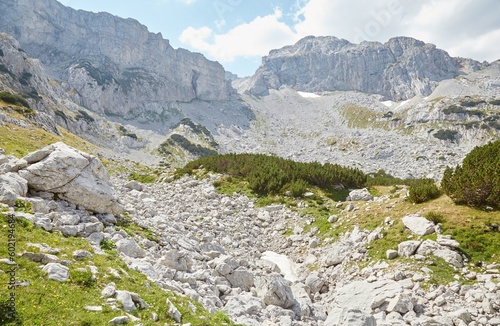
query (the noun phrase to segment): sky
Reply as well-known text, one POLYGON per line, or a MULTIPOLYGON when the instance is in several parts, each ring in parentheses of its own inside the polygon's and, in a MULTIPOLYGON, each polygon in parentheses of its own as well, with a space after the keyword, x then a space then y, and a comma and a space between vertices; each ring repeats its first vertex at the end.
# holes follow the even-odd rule
POLYGON ((241 77, 252 75, 270 50, 293 44, 305 36, 335 36, 357 44, 363 41, 378 41, 383 43, 395 36, 409 36, 437 46, 452 55, 490 62, 500 59, 500 0, 495 0, 59 0, 63 5, 94 12, 104 11, 125 18, 134 18, 155 33, 161 32, 174 48, 183 48, 204 54, 208 59, 220 62, 225 68, 241 77))

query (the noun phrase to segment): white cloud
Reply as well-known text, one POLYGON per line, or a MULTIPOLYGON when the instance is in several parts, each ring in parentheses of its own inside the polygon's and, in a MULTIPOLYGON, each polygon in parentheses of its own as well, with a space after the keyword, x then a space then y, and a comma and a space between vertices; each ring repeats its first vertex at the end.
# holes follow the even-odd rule
POLYGON ((229 62, 240 56, 245 57, 262 56, 267 55, 270 49, 279 48, 297 41, 297 36, 290 27, 280 21, 282 14, 278 9, 273 14, 262 17, 259 16, 249 23, 245 23, 238 26, 223 34, 216 34, 212 29, 205 27, 197 29, 190 27, 183 31, 180 37, 181 42, 204 52, 214 59, 224 62, 229 62))
MULTIPOLYGON (((456 56, 471 57, 475 59, 492 61, 498 59, 498 55, 493 44, 500 44, 500 21, 497 16, 500 11, 500 0, 449 0, 445 1, 433 0, 351 0, 296 0, 296 4, 291 6, 296 10, 294 26, 283 23, 281 10, 277 10, 272 14, 256 18, 250 22, 239 25, 225 33, 218 33, 207 27, 196 29, 190 27, 182 33, 180 40, 193 48, 204 52, 211 57, 222 62, 229 62, 239 57, 265 56, 270 50, 294 43, 301 38, 308 35, 331 35, 357 43, 366 40, 384 42, 394 36, 409 36, 434 44, 456 56)), ((218 29, 222 26, 220 21, 218 29)))

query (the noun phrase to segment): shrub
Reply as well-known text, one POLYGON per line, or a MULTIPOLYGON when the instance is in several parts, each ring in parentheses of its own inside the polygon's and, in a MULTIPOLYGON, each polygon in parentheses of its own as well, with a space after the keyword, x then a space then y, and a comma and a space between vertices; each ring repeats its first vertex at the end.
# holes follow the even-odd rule
POLYGON ((228 154, 208 157, 189 162, 184 168, 176 170, 176 176, 180 177, 187 173, 190 174, 201 166, 210 171, 237 177, 241 177, 248 182, 249 188, 258 194, 262 195, 283 193, 293 189, 300 193, 304 188, 316 186, 327 190, 336 189, 340 186, 351 188, 362 188, 366 182, 366 175, 360 170, 327 163, 323 164, 316 162, 307 163, 297 162, 278 157, 259 154, 228 154))
POLYGON ((107 239, 103 239, 100 244, 101 249, 106 250, 112 250, 117 248, 116 244, 112 241, 107 239))
POLYGON ((71 279, 72 282, 79 285, 83 287, 92 287, 96 282, 96 281, 93 277, 92 273, 88 270, 84 270, 77 269, 70 271, 70 275, 71 279))
POLYGON ((433 134, 434 137, 441 140, 448 140, 453 142, 456 140, 458 133, 457 131, 451 130, 442 130, 442 129, 433 134))
POLYGON ((22 106, 26 108, 30 109, 30 106, 28 102, 21 96, 17 94, 13 94, 5 91, 0 91, 0 100, 5 101, 3 102, 9 103, 15 105, 22 106))
POLYGON ((442 214, 434 212, 428 212, 428 213, 424 215, 424 217, 436 224, 443 223, 445 220, 444 216, 442 214))
POLYGON ((410 186, 409 193, 409 200, 414 203, 421 203, 440 197, 440 192, 438 188, 432 179, 419 179, 414 181, 414 183, 410 186))
POLYGON ((448 167, 445 171, 441 183, 443 191, 458 204, 463 204, 476 207, 487 205, 495 207, 500 206, 500 140, 485 145, 474 149, 463 159, 462 166, 458 165, 455 169, 448 167))

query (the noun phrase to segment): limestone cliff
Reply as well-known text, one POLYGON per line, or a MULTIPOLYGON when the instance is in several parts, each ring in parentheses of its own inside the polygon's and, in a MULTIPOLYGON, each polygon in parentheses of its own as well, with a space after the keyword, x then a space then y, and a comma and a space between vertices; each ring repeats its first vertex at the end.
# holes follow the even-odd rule
POLYGON ((135 20, 121 18, 105 13, 93 13, 69 8, 54 0, 15 0, 0 2, 0 30, 15 37, 30 57, 38 58, 52 72, 54 77, 63 81, 67 91, 72 91, 73 101, 96 112, 122 116, 131 115, 146 111, 161 117, 168 108, 167 103, 179 102, 189 102, 193 100, 214 101, 226 100, 231 96, 232 90, 229 82, 225 80, 225 71, 219 63, 207 60, 203 55, 182 49, 174 49, 161 35, 148 32, 147 28, 135 20))
POLYGON ((374 42, 363 42, 359 44, 353 44, 345 40, 334 37, 314 37, 310 36, 302 39, 295 44, 271 51, 268 56, 264 57, 261 65, 252 78, 234 83, 240 89, 255 95, 265 94, 269 89, 278 89, 283 86, 291 87, 296 90, 309 92, 328 91, 356 91, 381 95, 388 99, 397 100, 405 100, 416 95, 428 96, 442 80, 454 78, 460 73, 461 60, 450 57, 446 51, 438 49, 433 45, 407 37, 392 38, 385 44, 374 42))

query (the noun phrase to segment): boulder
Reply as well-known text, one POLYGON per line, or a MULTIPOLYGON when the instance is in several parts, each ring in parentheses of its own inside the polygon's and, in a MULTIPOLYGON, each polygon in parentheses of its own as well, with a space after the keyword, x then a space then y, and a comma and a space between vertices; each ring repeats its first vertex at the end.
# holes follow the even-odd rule
POLYGON ((345 244, 341 243, 336 243, 332 245, 332 246, 326 253, 323 259, 323 264, 327 267, 337 265, 341 263, 351 255, 353 251, 351 247, 345 244))
POLYGON ((339 308, 333 308, 329 313, 327 318, 324 324, 326 326, 376 326, 377 324, 375 318, 371 315, 361 311, 357 309, 339 308))
POLYGON ((415 214, 411 214, 403 217, 402 221, 405 226, 413 233, 422 236, 434 233, 435 231, 435 224, 423 217, 415 214))
POLYGON ((23 158, 27 161, 28 166, 18 171, 19 175, 27 180, 29 189, 57 194, 59 198, 66 200, 74 204, 79 205, 90 211, 101 213, 110 213, 118 215, 124 210, 119 204, 109 181, 109 174, 98 158, 75 149, 59 142, 32 153, 23 158))
POLYGON ((174 269, 178 271, 188 271, 191 267, 192 263, 190 258, 187 252, 180 251, 175 249, 172 249, 162 254, 163 257, 160 259, 160 263, 166 267, 174 269))
POLYGON ((237 296, 231 297, 225 305, 224 309, 230 317, 234 318, 242 316, 247 315, 257 314, 265 308, 264 304, 262 302, 259 298, 252 296, 250 293, 246 292, 237 296))
POLYGON ((120 240, 116 243, 118 252, 124 254, 129 257, 136 258, 143 258, 147 255, 146 254, 145 250, 139 247, 139 246, 134 239, 122 239, 120 240))
POLYGON ((273 273, 271 275, 257 279, 256 283, 257 295, 263 300, 264 304, 269 305, 273 305, 281 307, 286 309, 291 307, 295 302, 291 288, 289 282, 284 279, 280 274, 273 273))
POLYGON ((367 188, 362 188, 364 189, 359 189, 351 191, 346 199, 348 201, 368 201, 373 199, 373 197, 369 192, 367 188))
POLYGON ((128 291, 117 291, 115 292, 116 298, 116 300, 122 303, 123 309, 124 311, 129 312, 134 311, 136 308, 131 295, 128 291))
POLYGON ((245 267, 238 267, 237 269, 232 272, 232 273, 225 276, 226 278, 230 283, 232 287, 240 288, 244 291, 249 291, 250 289, 254 284, 254 278, 252 273, 248 271, 245 267))
POLYGON ((28 189, 28 184, 26 180, 21 177, 15 173, 9 172, 0 176, 0 202, 8 205, 13 206, 18 198, 26 196, 28 189))
POLYGON ((415 254, 421 243, 421 241, 409 240, 411 241, 405 241, 399 244, 398 247, 398 255, 402 257, 409 257, 415 254))
POLYGON ((55 281, 60 282, 66 282, 68 279, 70 275, 69 274, 69 268, 65 266, 58 263, 49 263, 43 267, 42 271, 48 274, 48 278, 55 281))

